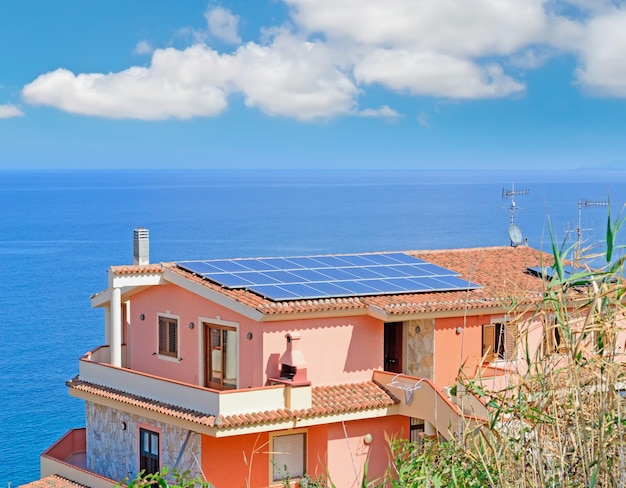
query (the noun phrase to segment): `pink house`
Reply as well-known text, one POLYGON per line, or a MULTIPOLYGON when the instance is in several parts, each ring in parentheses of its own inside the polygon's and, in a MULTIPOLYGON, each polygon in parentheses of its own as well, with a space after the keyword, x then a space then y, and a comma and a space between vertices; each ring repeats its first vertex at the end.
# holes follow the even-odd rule
MULTIPOLYGON (((455 386, 461 364, 470 376, 480 371, 488 383, 497 388, 508 381, 508 372, 522 366, 516 328, 508 315, 510 303, 531 304, 543 295, 543 280, 529 269, 548 264, 550 256, 525 246, 331 256, 148 263, 148 230, 135 229, 135 264, 109 268, 107 289, 91 297, 93 307, 105 309, 105 342, 80 358, 78 375, 67 382, 70 394, 86 402, 86 428, 71 431, 41 456, 41 477, 59 476, 87 486, 106 488, 145 469, 151 472, 167 465, 203 477, 218 488, 279 486, 287 475, 295 485, 305 473, 314 478, 327 474, 338 487, 358 486, 367 461, 369 478, 382 477, 388 465, 388 438, 416 438, 423 432, 450 438, 473 418, 485 416, 484 406, 472 397, 450 396, 448 387, 455 386), (317 275, 325 265, 329 269, 324 280, 317 275)), ((539 335, 531 347, 539 347, 539 335)))

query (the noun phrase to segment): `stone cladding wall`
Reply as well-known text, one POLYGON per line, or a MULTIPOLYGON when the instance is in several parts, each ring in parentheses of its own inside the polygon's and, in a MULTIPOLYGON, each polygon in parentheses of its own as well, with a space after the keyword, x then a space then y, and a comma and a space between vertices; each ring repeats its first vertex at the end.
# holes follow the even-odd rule
MULTIPOLYGON (((121 481, 134 478, 139 472, 139 427, 150 428, 159 433, 161 467, 174 467, 188 432, 182 428, 124 412, 90 402, 86 402, 87 466, 89 470, 111 479, 121 481)), ((181 472, 189 470, 192 477, 200 476, 201 450, 201 436, 196 433, 191 433, 177 469, 181 472)))
POLYGON ((418 319, 404 322, 404 336, 407 356, 406 361, 406 370, 407 374, 418 377, 425 378, 432 380, 434 372, 434 319, 418 319), (416 332, 418 326, 420 332, 416 332))

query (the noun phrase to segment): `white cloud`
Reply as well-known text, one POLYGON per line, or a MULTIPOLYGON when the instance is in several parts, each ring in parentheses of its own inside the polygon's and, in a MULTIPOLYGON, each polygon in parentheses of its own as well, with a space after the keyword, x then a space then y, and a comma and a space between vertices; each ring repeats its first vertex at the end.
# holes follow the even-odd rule
POLYGON ((215 116, 226 108, 226 93, 220 85, 224 76, 220 67, 222 61, 216 53, 202 46, 195 46, 184 51, 169 49, 155 51, 150 68, 132 67, 119 73, 105 74, 92 73, 76 75, 65 69, 59 69, 42 75, 22 89, 22 95, 25 101, 32 104, 52 106, 71 113, 116 118, 134 118, 148 120, 172 118, 187 119, 198 116, 215 116))
POLYGON ((242 46, 233 55, 221 54, 203 45, 196 45, 183 51, 171 48, 155 51, 150 67, 134 67, 118 73, 106 74, 74 74, 62 68, 42 75, 22 89, 23 99, 28 103, 53 106, 68 112, 113 118, 132 118, 150 120, 172 118, 187 119, 193 117, 218 115, 227 107, 227 95, 241 92, 247 105, 258 108, 271 115, 280 115, 302 120, 331 117, 352 112, 358 91, 350 79, 333 65, 331 51, 325 44, 301 41, 287 34, 275 38, 273 45, 263 46, 252 43, 242 46))
POLYGON ((239 18, 238 16, 234 15, 229 11, 221 7, 216 7, 208 10, 205 14, 209 30, 215 37, 225 42, 233 44, 240 44, 241 40, 237 33, 239 18))
POLYGON ((355 105, 355 100, 358 90, 351 80, 333 64, 334 54, 328 46, 319 42, 304 42, 293 37, 286 32, 275 38, 271 46, 263 46, 253 43, 242 46, 233 57, 235 71, 233 81, 245 95, 246 105, 259 108, 270 115, 282 115, 302 120, 324 118, 351 113, 355 105))
POLYGON ((577 70, 576 75, 579 83, 585 88, 591 92, 599 95, 626 98, 626 8, 620 10, 616 9, 612 11, 598 16, 589 21, 586 27, 585 37, 580 49, 581 65, 577 70))
POLYGON ((543 6, 545 0, 390 0, 383 2, 379 0, 284 0, 292 7, 294 18, 302 28, 308 31, 325 33, 329 38, 348 38, 365 45, 422 51, 433 51, 456 55, 477 56, 491 54, 509 54, 541 38, 548 28, 548 21, 543 6))
POLYGON ((9 104, 0 105, 0 119, 4 119, 23 116, 23 112, 16 106, 9 104))
POLYGON ((384 105, 376 109, 366 109, 359 111, 358 115, 362 117, 382 118, 393 119, 397 119, 403 117, 403 115, 386 105, 384 105))
POLYGON ((268 114, 306 121, 346 115, 374 116, 391 118, 401 115, 389 108, 358 110, 358 96, 373 84, 406 96, 426 96, 465 100, 516 96, 525 92, 526 86, 504 68, 526 69, 535 69, 551 57, 573 53, 580 62, 576 75, 579 84, 593 93, 626 98, 626 56, 622 56, 626 38, 626 11, 611 5, 610 0, 590 0, 588 8, 583 0, 378 0, 285 0, 292 15, 286 26, 263 26, 261 41, 245 43, 230 53, 218 52, 204 43, 211 36, 229 43, 242 44, 238 34, 239 17, 221 7, 212 7, 205 14, 209 31, 188 30, 195 44, 186 49, 154 49, 147 41, 139 41, 134 52, 153 55, 149 67, 132 67, 117 73, 73 73, 62 68, 42 75, 22 89, 23 99, 28 103, 52 106, 72 113, 115 118, 157 119, 217 116, 227 108, 230 96, 242 96, 246 105, 268 114))
POLYGON ((430 52, 415 52, 400 50, 379 49, 371 53, 356 66, 354 72, 357 80, 367 84, 378 83, 397 91, 407 90, 413 94, 463 99, 501 97, 522 92, 525 86, 505 75, 501 67, 495 64, 482 67, 468 60, 447 55, 430 52))
POLYGON ((142 40, 137 43, 133 51, 137 54, 142 55, 147 54, 151 54, 154 50, 154 49, 150 44, 150 43, 144 40, 142 40))

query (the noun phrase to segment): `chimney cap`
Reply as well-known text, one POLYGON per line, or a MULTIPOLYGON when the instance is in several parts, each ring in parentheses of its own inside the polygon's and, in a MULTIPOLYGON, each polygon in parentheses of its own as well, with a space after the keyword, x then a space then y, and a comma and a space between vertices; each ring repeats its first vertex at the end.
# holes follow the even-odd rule
POLYGON ((133 234, 135 239, 145 239, 149 237, 149 231, 147 228, 143 227, 138 227, 134 229, 133 234))
POLYGON ((133 259, 134 265, 144 265, 149 264, 149 230, 144 227, 139 227, 134 229, 133 234, 134 237, 133 242, 133 259))

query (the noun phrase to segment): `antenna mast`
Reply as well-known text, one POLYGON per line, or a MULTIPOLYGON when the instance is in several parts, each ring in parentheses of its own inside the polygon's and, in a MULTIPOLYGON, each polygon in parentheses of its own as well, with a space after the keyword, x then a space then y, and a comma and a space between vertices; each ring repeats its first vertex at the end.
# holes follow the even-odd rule
POLYGON ((582 229, 581 224, 582 207, 604 207, 608 206, 608 201, 599 201, 585 200, 583 201, 578 201, 578 222, 576 230, 577 238, 577 248, 579 252, 580 250, 582 238, 582 230, 591 230, 589 229, 582 229))
POLYGON ((520 190, 516 190, 513 182, 511 191, 502 189, 502 198, 509 198, 510 200, 509 210, 510 220, 508 232, 511 246, 514 247, 518 246, 522 241, 523 237, 520 229, 514 222, 514 216, 516 211, 520 209, 517 205, 516 207, 515 196, 520 195, 525 195, 529 193, 528 189, 520 190))
POLYGON ((502 189, 502 199, 510 198, 509 213, 510 211, 510 224, 514 224, 514 215, 516 211, 520 209, 517 205, 516 207, 515 196, 520 195, 525 195, 529 193, 529 189, 519 190, 515 190, 514 182, 513 181, 511 191, 502 189))

